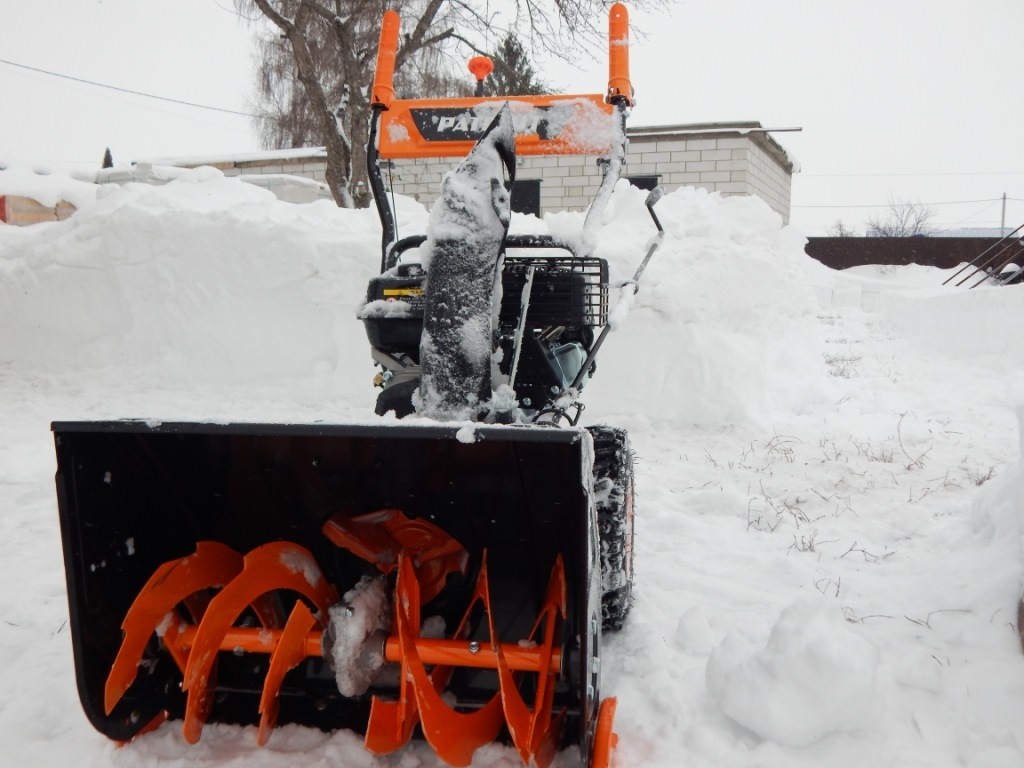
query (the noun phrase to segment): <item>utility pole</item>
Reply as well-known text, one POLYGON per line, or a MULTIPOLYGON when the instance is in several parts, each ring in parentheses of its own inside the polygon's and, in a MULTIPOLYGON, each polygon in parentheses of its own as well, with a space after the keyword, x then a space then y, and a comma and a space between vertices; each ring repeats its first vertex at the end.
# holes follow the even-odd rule
POLYGON ((1002 212, 1001 221, 1000 236, 1005 238, 1005 224, 1006 210, 1007 194, 1004 192, 1002 196, 1002 212))

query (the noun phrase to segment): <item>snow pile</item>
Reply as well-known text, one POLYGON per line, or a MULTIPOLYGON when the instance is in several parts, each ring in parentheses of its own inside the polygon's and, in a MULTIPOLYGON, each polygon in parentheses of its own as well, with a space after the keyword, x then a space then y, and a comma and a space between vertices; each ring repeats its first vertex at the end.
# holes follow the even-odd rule
MULTIPOLYGON (((299 207, 277 201, 270 193, 226 178, 215 169, 201 167, 161 187, 131 184, 108 190, 96 204, 66 222, 0 242, 0 322, 9 332, 0 337, 0 358, 52 373, 73 367, 148 366, 170 382, 200 380, 223 384, 292 377, 323 380, 322 388, 364 388, 371 373, 366 345, 353 315, 378 267, 379 227, 374 211, 341 211, 327 201, 299 207)), ((777 216, 756 199, 726 198, 686 188, 664 198, 657 209, 668 231, 634 298, 633 318, 608 339, 597 367, 619 372, 617 376, 596 375, 584 398, 616 412, 634 410, 696 424, 757 419, 763 413, 820 401, 828 391, 819 353, 821 332, 802 318, 818 312, 815 294, 804 277, 803 238, 780 225, 777 216)), ((631 278, 645 251, 642 244, 655 231, 643 204, 646 194, 623 183, 616 191, 598 235, 598 255, 610 260, 613 283, 631 278)), ((512 225, 578 239, 584 215, 569 213, 549 216, 545 222, 517 215, 512 225)), ((418 205, 403 199, 399 212, 403 234, 424 230, 427 213, 418 205)), ((434 237, 461 237, 448 217, 432 224, 434 237)))
MULTIPOLYGON (((805 320, 821 312, 817 296, 808 282, 807 271, 816 269, 803 252, 804 237, 782 226, 779 217, 757 198, 724 198, 686 187, 661 199, 656 210, 666 230, 665 240, 644 273, 627 322, 611 336, 598 364, 599 372, 585 397, 620 404, 623 412, 638 410, 682 422, 705 424, 759 419, 764 412, 799 409, 824 399, 829 391, 820 354, 821 330, 805 320), (615 371, 615 376, 601 376, 602 365, 615 371)), ((609 259, 613 284, 631 279, 647 250, 642 245, 656 231, 643 205, 647 194, 622 182, 609 204, 596 255, 609 259)))
POLYGON ((79 209, 88 206, 96 200, 99 188, 96 184, 79 180, 63 174, 51 174, 48 170, 41 168, 37 169, 11 163, 0 161, 0 196, 21 196, 33 199, 45 206, 52 207, 62 200, 70 203, 79 209))
POLYGON ((49 372, 82 367, 151 365, 173 380, 190 380, 198 373, 204 381, 235 382, 334 370, 342 359, 366 358, 366 351, 338 339, 351 338, 352 310, 378 266, 372 250, 380 231, 371 211, 343 215, 329 202, 300 207, 278 202, 271 193, 224 177, 218 170, 204 168, 187 172, 164 187, 131 184, 108 192, 99 202, 65 222, 4 242, 0 267, 0 321, 10 332, 0 337, 0 358, 49 372))
POLYGON ((711 655, 707 667, 707 688, 726 715, 764 739, 795 747, 806 746, 837 730, 855 730, 869 723, 874 702, 878 657, 874 648, 847 626, 837 606, 819 600, 795 604, 783 611, 765 644, 760 649, 740 634, 729 635, 711 655))

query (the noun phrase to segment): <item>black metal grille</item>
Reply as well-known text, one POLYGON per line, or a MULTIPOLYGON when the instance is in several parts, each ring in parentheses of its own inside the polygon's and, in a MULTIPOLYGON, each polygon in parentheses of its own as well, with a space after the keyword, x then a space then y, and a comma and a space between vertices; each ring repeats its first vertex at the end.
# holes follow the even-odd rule
POLYGON ((532 256, 506 256, 502 278, 503 287, 500 320, 503 330, 517 326, 522 302, 522 293, 530 266, 534 268, 534 276, 529 305, 527 322, 530 327, 564 326, 570 328, 606 325, 608 312, 608 268, 606 260, 592 257, 530 255, 532 256))

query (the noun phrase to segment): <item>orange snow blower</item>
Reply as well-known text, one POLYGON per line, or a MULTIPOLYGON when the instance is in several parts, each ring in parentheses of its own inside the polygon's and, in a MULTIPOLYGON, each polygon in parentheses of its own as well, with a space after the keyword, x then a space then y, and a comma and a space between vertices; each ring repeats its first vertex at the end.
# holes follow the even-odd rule
POLYGON ((603 768, 611 761, 615 700, 600 698, 602 631, 619 629, 629 609, 632 579, 633 483, 631 451, 625 431, 608 427, 578 428, 580 394, 608 328, 608 265, 577 244, 508 235, 508 178, 515 178, 515 154, 603 153, 604 176, 587 221, 597 220, 618 177, 625 151, 625 115, 633 97, 628 77, 626 8, 616 3, 610 15, 611 78, 605 96, 398 100, 392 86, 400 20, 393 11, 384 16, 375 82, 368 166, 383 233, 381 276, 372 279, 361 315, 378 367, 378 412, 429 417, 350 424, 56 422, 57 485, 78 688, 85 712, 98 731, 122 743, 170 719, 181 720, 186 741, 195 743, 207 721, 257 726, 257 743, 266 744, 278 722, 358 731, 371 753, 392 753, 414 738, 423 739, 451 766, 469 766, 478 747, 496 740, 513 746, 524 762, 546 768, 559 751, 577 745, 585 765, 603 768), (381 159, 458 155, 466 158, 447 178, 431 217, 432 235, 399 239, 380 169, 381 159))

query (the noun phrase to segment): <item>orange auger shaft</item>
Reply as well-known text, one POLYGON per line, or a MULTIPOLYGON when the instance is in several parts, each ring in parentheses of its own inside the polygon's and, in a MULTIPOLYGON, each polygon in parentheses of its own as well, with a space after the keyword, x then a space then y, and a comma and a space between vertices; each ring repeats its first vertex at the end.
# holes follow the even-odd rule
MULTIPOLYGON (((536 672, 544 667, 560 674, 562 665, 561 653, 553 649, 544 660, 545 649, 538 647, 524 647, 516 643, 498 643, 495 647, 462 640, 426 638, 416 638, 417 651, 424 664, 486 669, 498 669, 498 649, 511 671, 536 672)), ((219 650, 224 652, 271 653, 281 644, 284 630, 247 627, 232 627, 222 637, 219 650)), ((186 654, 193 648, 199 628, 194 625, 187 625, 174 632, 173 637, 164 636, 165 645, 173 645, 176 651, 186 654)), ((302 635, 303 658, 322 657, 323 632, 312 627, 302 635)), ((388 637, 383 644, 384 661, 397 662, 401 660, 400 644, 397 637, 388 637)))

